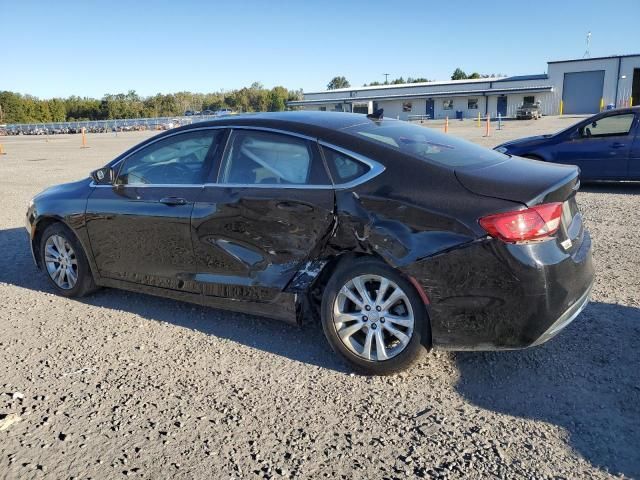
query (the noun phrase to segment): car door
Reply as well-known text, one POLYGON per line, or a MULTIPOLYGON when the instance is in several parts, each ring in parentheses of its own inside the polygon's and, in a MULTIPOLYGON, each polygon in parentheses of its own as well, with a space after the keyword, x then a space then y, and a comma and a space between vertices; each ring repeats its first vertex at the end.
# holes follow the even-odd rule
POLYGON ((635 114, 627 112, 623 112, 589 120, 580 125, 566 141, 557 146, 553 161, 580 166, 582 179, 617 179, 626 178, 628 173, 629 157, 633 140, 633 133, 635 122, 635 114))
POLYGON ((640 180, 640 119, 637 119, 635 128, 631 133, 633 139, 629 155, 628 175, 628 179, 633 180, 640 180))
POLYGON ((167 136, 144 146, 121 161, 113 185, 96 186, 88 199, 86 216, 91 248, 101 277, 182 291, 199 292, 199 287, 194 280, 196 266, 191 239, 191 214, 195 203, 202 192, 204 181, 210 170, 224 134, 222 129, 198 129, 167 136))
POLYGON ((277 316, 282 292, 298 270, 320 249, 333 224, 334 192, 315 140, 289 134, 261 129, 235 128, 230 135, 216 180, 205 186, 202 197, 194 206, 193 219, 194 249, 198 264, 197 279, 209 301, 217 301, 227 307, 226 302, 261 304, 260 313, 277 316))

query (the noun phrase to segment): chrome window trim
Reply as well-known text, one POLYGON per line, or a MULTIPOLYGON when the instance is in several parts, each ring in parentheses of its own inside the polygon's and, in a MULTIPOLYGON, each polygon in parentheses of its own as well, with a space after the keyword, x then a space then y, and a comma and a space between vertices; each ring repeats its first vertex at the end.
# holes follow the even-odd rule
POLYGON ((383 165, 369 158, 344 148, 333 145, 323 141, 318 141, 319 145, 334 150, 369 166, 369 171, 363 175, 345 183, 335 184, 334 189, 347 189, 352 188, 367 182, 384 172, 386 169, 383 165))
POLYGON ((116 185, 112 184, 97 184, 92 180, 89 186, 95 188, 105 188, 103 187, 112 188, 148 188, 152 187, 165 188, 171 187, 194 188, 203 188, 205 184, 204 183, 196 184, 120 184, 116 185))
POLYGON ((250 188, 273 189, 291 189, 314 190, 331 190, 335 188, 333 185, 318 185, 296 184, 253 184, 231 183, 207 183, 203 186, 208 187, 237 188, 250 188))
MULTIPOLYGON (((386 167, 378 162, 352 151, 306 135, 268 127, 240 125, 220 125, 194 128, 165 135, 142 146, 133 151, 128 155, 111 166, 113 168, 141 150, 157 142, 173 136, 195 131, 206 130, 233 129, 264 131, 282 134, 300 138, 314 142, 321 146, 334 150, 369 166, 369 172, 346 183, 334 184, 311 185, 303 184, 251 184, 208 182, 200 184, 152 184, 116 185, 120 188, 148 188, 152 187, 163 188, 173 187, 182 188, 193 188, 216 187, 230 188, 293 189, 324 190, 330 189, 341 190, 353 188, 371 180, 385 171, 386 167)), ((91 188, 115 188, 115 184, 99 185, 92 180, 90 184, 91 188)))

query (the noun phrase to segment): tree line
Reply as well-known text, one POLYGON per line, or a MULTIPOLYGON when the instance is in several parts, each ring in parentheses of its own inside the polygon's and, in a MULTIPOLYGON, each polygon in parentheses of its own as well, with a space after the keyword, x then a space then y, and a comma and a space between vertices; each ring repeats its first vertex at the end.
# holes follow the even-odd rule
MULTIPOLYGON (((373 81, 367 84, 366 82, 362 87, 373 86, 391 85, 413 83, 427 82, 432 81, 428 79, 423 77, 412 78, 414 77, 408 77, 405 79, 403 76, 397 78, 390 81, 381 82, 377 81, 373 81)), ((331 90, 343 88, 350 88, 351 86, 350 82, 343 76, 335 76, 327 85, 327 90, 331 90)))
POLYGON ((281 86, 277 86, 271 89, 264 88, 262 84, 257 82, 248 87, 229 91, 205 93, 180 92, 142 97, 133 90, 126 93, 106 94, 100 99, 75 96, 64 98, 41 99, 37 97, 8 91, 0 91, 0 124, 25 123, 45 123, 84 120, 95 120, 162 117, 182 115, 187 110, 210 110, 229 109, 242 112, 273 111, 285 110, 287 101, 302 99, 302 90, 289 90, 281 86))
MULTIPOLYGON (((423 77, 407 77, 406 79, 402 76, 391 80, 386 80, 383 82, 375 81, 363 84, 363 87, 372 86, 395 85, 399 84, 424 83, 434 81, 423 77)), ((468 74, 459 68, 456 68, 451 76, 451 80, 477 79, 486 78, 493 78, 503 76, 500 74, 482 74, 475 72, 468 74)), ((327 85, 327 89, 331 90, 343 88, 350 88, 351 86, 350 82, 343 76, 335 76, 327 85)))
POLYGON ((501 77, 503 74, 482 74, 475 72, 468 74, 460 68, 456 68, 451 77, 451 80, 479 79, 486 78, 492 78, 501 77))

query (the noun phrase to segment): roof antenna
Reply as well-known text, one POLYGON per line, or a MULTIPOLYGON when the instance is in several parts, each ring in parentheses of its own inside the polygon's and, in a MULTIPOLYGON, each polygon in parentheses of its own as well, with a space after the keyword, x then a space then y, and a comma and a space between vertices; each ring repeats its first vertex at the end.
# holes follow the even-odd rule
POLYGON ((379 108, 372 113, 371 114, 367 114, 367 118, 373 120, 382 120, 383 116, 384 110, 383 108, 379 108))
POLYGON ((587 34, 586 39, 586 50, 582 58, 590 58, 590 46, 591 36, 592 34, 590 30, 587 34))

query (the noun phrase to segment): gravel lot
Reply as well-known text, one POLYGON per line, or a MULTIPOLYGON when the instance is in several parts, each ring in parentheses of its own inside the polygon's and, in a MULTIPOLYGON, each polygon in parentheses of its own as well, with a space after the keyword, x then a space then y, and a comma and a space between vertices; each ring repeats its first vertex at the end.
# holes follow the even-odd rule
MULTIPOLYGON (((23 218, 28 199, 46 186, 79 178, 153 132, 88 135, 88 149, 80 149, 80 136, 30 137, 0 137, 7 155, 0 157, 0 300, 0 478, 117 478, 128 475, 146 478, 350 478, 361 479, 419 477, 581 478, 640 477, 640 185, 585 186, 577 198, 593 236, 597 278, 592 303, 574 323, 547 345, 524 351, 493 353, 432 353, 407 373, 392 377, 370 378, 352 374, 330 350, 318 326, 295 328, 270 320, 228 313, 143 295, 105 289, 81 301, 54 296, 43 275, 32 265, 23 218)), ((505 122, 504 129, 487 138, 470 122, 451 122, 450 132, 491 146, 510 138, 558 130, 576 119, 545 118, 539 121, 505 122)))

